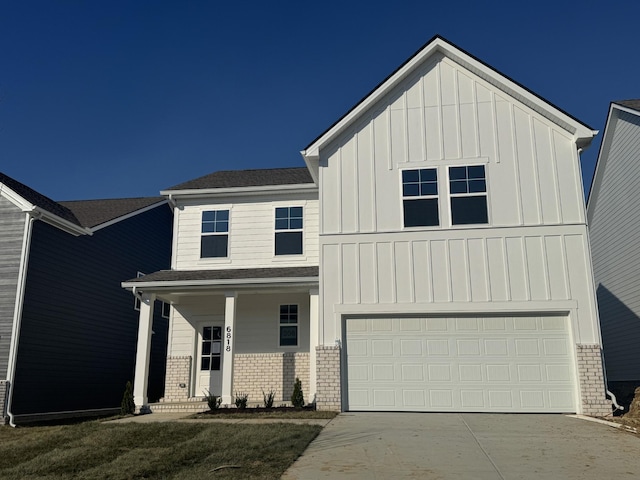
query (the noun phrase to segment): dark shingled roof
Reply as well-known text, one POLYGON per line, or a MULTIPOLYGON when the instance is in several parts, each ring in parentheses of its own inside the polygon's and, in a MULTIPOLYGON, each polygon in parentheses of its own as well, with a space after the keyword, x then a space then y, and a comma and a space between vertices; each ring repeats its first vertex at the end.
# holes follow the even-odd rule
POLYGON ((143 197, 139 198, 109 199, 92 200, 64 201, 58 202, 64 207, 70 210, 81 223, 85 227, 93 227, 105 223, 149 206, 163 201, 165 197, 143 197))
POLYGON ((640 112, 640 99, 631 99, 629 100, 615 101, 612 103, 616 104, 629 108, 636 110, 640 112))
POLYGON ((263 279, 270 278, 293 278, 318 277, 319 269, 316 265, 309 267, 256 268, 242 269, 210 270, 179 271, 171 270, 164 270, 152 273, 141 277, 128 280, 124 283, 159 282, 165 281, 167 282, 184 281, 217 280, 263 279))
POLYGON ((27 186, 0 172, 0 182, 4 184, 26 200, 32 204, 37 206, 46 211, 77 225, 81 226, 81 224, 72 211, 68 208, 41 194, 27 186))
POLYGON ((272 169, 234 170, 226 171, 219 171, 177 185, 169 188, 166 190, 179 190, 244 187, 301 184, 314 183, 312 178, 307 168, 275 168, 272 169))

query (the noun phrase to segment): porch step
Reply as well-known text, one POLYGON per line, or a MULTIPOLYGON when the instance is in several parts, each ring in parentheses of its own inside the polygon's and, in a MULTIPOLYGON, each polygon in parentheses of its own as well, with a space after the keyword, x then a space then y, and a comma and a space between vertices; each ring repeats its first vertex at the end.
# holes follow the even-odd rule
POLYGON ((205 401, 188 401, 186 402, 179 402, 173 403, 165 402, 148 404, 151 412, 176 413, 197 413, 207 411, 210 409, 205 401))

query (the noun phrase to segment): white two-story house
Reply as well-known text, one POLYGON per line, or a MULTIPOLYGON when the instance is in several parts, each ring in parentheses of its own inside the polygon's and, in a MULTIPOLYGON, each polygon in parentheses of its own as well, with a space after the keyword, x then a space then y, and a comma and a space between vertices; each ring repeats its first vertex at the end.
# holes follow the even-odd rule
POLYGON ((302 152, 307 168, 216 173, 162 192, 175 205, 173 268, 124 283, 143 298, 135 390, 137 406, 144 406, 151 309, 155 297, 172 304, 165 396, 170 401, 202 396, 207 389, 231 403, 236 392, 249 393, 252 403, 260 403, 263 391, 275 390, 286 401, 296 376, 301 378, 307 400, 324 409, 384 411, 575 412, 596 415, 610 412, 602 374, 601 346, 586 225, 579 155, 597 132, 439 36, 432 39, 302 152))

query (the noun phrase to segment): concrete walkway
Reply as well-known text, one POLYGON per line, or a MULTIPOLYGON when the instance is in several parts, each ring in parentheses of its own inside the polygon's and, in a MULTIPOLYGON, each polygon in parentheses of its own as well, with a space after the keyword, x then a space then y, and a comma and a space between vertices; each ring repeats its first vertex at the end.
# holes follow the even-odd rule
POLYGON ((108 424, 129 423, 147 423, 170 422, 199 423, 216 423, 239 424, 254 424, 277 423, 308 424, 326 426, 332 419, 297 419, 275 418, 247 418, 239 419, 217 418, 201 418, 196 419, 188 418, 194 413, 172 413, 164 412, 162 413, 156 413, 131 416, 104 422, 108 424))
POLYGON ((288 480, 339 479, 531 479, 640 479, 640 437, 605 425, 561 415, 449 414, 375 413, 345 413, 331 421, 304 453, 281 478, 288 480))

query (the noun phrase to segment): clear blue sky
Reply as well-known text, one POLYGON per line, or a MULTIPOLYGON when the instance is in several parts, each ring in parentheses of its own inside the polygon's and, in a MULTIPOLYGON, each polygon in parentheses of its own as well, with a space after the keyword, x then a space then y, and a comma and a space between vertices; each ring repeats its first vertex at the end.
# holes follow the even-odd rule
MULTIPOLYGON (((299 152, 436 33, 441 35, 602 133, 610 101, 640 97, 640 41, 632 22, 640 16, 640 2, 612 0, 511 2, 495 1, 298 1, 129 1, 5 1, 0 12, 0 171, 57 200, 158 195, 160 189, 218 170, 304 166, 299 152)), ((583 157, 584 180, 588 189, 600 141, 601 134, 583 157)))

